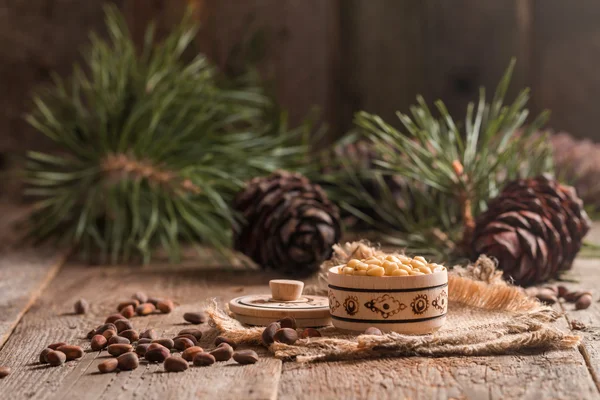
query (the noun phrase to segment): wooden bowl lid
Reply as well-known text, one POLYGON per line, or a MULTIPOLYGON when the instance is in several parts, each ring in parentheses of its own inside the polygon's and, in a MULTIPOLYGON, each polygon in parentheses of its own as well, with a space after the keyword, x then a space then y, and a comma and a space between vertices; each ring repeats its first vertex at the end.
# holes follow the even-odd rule
POLYGON ((234 314, 235 318, 244 323, 252 325, 266 325, 287 316, 295 318, 299 327, 322 326, 330 324, 330 314, 328 298, 321 296, 301 295, 303 283, 299 281, 281 280, 270 281, 271 294, 241 296, 230 301, 229 308, 234 314), (283 301, 282 297, 288 299, 283 301))

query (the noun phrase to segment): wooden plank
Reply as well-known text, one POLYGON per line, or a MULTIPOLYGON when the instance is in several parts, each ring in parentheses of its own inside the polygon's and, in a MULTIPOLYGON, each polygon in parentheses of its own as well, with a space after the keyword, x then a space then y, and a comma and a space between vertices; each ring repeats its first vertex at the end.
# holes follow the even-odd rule
MULTIPOLYGON (((171 298, 181 305, 168 315, 154 315, 147 317, 133 317, 134 328, 141 330, 151 326, 162 334, 171 337, 188 324, 182 318, 183 312, 201 309, 207 300, 214 297, 221 302, 242 294, 262 293, 268 290, 269 275, 226 269, 200 269, 196 266, 184 267, 153 266, 149 267, 90 267, 70 265, 63 268, 35 305, 23 319, 0 353, 0 365, 10 366, 14 372, 0 383, 0 393, 11 393, 11 398, 60 399, 66 398, 99 399, 129 399, 133 395, 148 399, 224 398, 271 399, 276 397, 281 365, 279 360, 263 357, 256 365, 240 366, 232 361, 208 368, 192 368, 182 374, 165 374, 160 366, 143 364, 135 371, 101 375, 97 373, 97 365, 107 356, 106 352, 87 352, 83 358, 56 368, 41 366, 36 362, 39 353, 46 344, 57 341, 66 341, 89 349, 89 342, 83 338, 88 330, 102 322, 106 315, 114 312, 114 308, 120 299, 128 298, 134 292, 142 290, 151 295, 171 298), (71 314, 73 303, 79 297, 85 297, 91 304, 91 312, 82 316, 71 314)), ((211 348, 215 337, 207 334, 201 341, 201 347, 211 348)))
POLYGON ((559 352, 536 356, 514 356, 429 359, 421 358, 385 359, 374 361, 339 362, 308 365, 299 365, 285 362, 278 397, 285 399, 327 399, 331 398, 360 399, 364 398, 391 399, 405 398, 414 399, 446 399, 450 398, 471 399, 535 398, 570 399, 576 394, 582 398, 599 398, 581 356, 575 351, 559 352))
MULTIPOLYGON (((280 398, 290 399, 305 398, 319 399, 324 398, 356 399, 361 398, 394 399, 398 398, 425 399, 465 398, 476 399, 527 398, 535 399, 540 398, 566 399, 577 398, 600 398, 597 387, 600 364, 600 337, 597 330, 600 326, 600 306, 595 303, 589 310, 576 312, 581 319, 592 326, 592 330, 585 333, 584 349, 528 355, 511 355, 498 357, 443 358, 433 359, 417 357, 410 358, 312 364, 304 365, 292 363, 284 363, 279 392, 280 398), (594 366, 594 375, 588 372, 589 364, 594 366)), ((586 277, 588 288, 600 286, 600 271, 597 267, 599 260, 577 260, 573 272, 586 277)), ((587 240, 598 242, 600 233, 600 224, 595 224, 587 240)), ((561 329, 569 330, 568 320, 562 318, 554 323, 561 329)))
POLYGON ((136 44, 140 46, 143 44, 145 33, 150 23, 155 23, 155 36, 158 41, 169 34, 173 26, 180 22, 185 12, 188 0, 155 0, 151 1, 143 0, 124 0, 122 7, 125 16, 132 36, 136 44))
POLYGON ((331 123, 335 130, 336 116, 335 104, 338 95, 337 86, 337 46, 339 26, 339 1, 303 0, 232 0, 225 2, 217 0, 203 0, 199 2, 205 28, 200 33, 199 45, 223 70, 234 73, 237 67, 235 57, 239 57, 241 52, 251 52, 251 56, 260 60, 259 67, 265 79, 284 108, 288 110, 292 125, 298 124, 315 106, 319 107, 325 120, 331 123), (252 37, 258 38, 255 48, 246 48, 252 37))
POLYGON ((400 125, 395 115, 396 111, 407 112, 410 105, 415 103, 417 93, 429 97, 429 73, 426 62, 427 44, 426 2, 405 0, 380 0, 376 1, 346 0, 340 8, 341 18, 340 39, 341 65, 339 78, 341 83, 340 125, 343 131, 352 127, 353 114, 360 110, 376 113, 393 125, 400 125))
MULTIPOLYGON (((195 265, 174 268, 166 266, 136 267, 87 267, 71 265, 63 269, 23 319, 0 353, 0 365, 7 365, 15 371, 0 383, 0 393, 10 393, 11 398, 67 398, 104 399, 140 397, 184 399, 198 397, 235 398, 330 398, 534 398, 572 398, 574 393, 583 398, 599 398, 595 383, 590 376, 584 359, 577 350, 518 356, 432 359, 422 358, 389 359, 304 365, 288 363, 282 367, 279 361, 264 357, 254 366, 238 366, 230 362, 209 368, 193 368, 183 374, 164 374, 159 366, 143 365, 135 371, 116 374, 101 375, 95 372, 106 353, 87 353, 82 360, 56 368, 36 364, 39 349, 49 342, 61 340, 88 345, 81 337, 108 314, 113 312, 115 303, 140 289, 152 295, 171 297, 182 305, 169 315, 133 319, 135 327, 140 330, 151 326, 166 335, 173 335, 184 326, 182 312, 200 309, 207 298, 213 297, 222 302, 241 294, 262 293, 268 290, 267 282, 273 276, 220 268, 200 269, 195 265), (86 297, 92 304, 90 313, 84 316, 71 315, 72 302, 79 297, 86 297)), ((206 335, 200 344, 208 349, 215 336, 206 335)), ((599 357, 593 348, 587 357, 593 362, 599 357)), ((566 329, 566 320, 558 320, 559 327, 566 329)), ((586 271, 578 264, 574 271, 586 271)), ((588 269, 593 272, 593 264, 591 260, 588 269)))
POLYGON ((0 204, 0 252, 7 252, 14 248, 18 241, 17 223, 25 218, 28 212, 28 206, 18 206, 10 202, 3 200, 0 204))
POLYGON ((597 73, 598 51, 600 44, 600 27, 598 23, 600 16, 600 3, 592 0, 583 0, 568 4, 559 0, 540 1, 536 0, 534 18, 535 23, 534 48, 535 69, 532 76, 536 78, 533 87, 539 106, 553 110, 550 125, 557 130, 565 130, 578 137, 589 137, 600 141, 600 135, 594 122, 597 113, 596 100, 600 94, 600 80, 597 73))
MULTIPOLYGON (((40 133, 30 128, 23 118, 23 114, 29 110, 31 92, 39 86, 49 84, 52 71, 64 76, 71 72, 73 63, 80 60, 81 49, 87 44, 90 30, 103 31, 104 22, 102 6, 106 1, 100 0, 89 0, 85 1, 73 0, 10 0, 2 2, 0 9, 0 51, 2 58, 0 65, 0 107, 3 111, 0 115, 0 153, 21 155, 27 149, 47 149, 52 147, 50 140, 40 133)), ((125 0, 114 0, 118 5, 125 0)))
POLYGON ((23 316, 40 295, 44 289, 56 274, 64 261, 64 253, 53 249, 16 248, 15 240, 18 236, 13 225, 27 214, 27 208, 3 203, 0 207, 0 265, 0 349, 2 347, 16 326, 23 316))
POLYGON ((33 304, 56 274, 64 261, 64 256, 57 252, 48 250, 40 252, 29 250, 14 252, 3 255, 0 260, 0 348, 3 346, 23 316, 33 304))
POLYGON ((444 101, 451 115, 460 121, 464 117, 468 102, 478 100, 480 86, 486 87, 490 98, 512 57, 517 57, 518 62, 507 100, 511 100, 518 91, 528 84, 531 59, 533 6, 531 0, 516 0, 496 2, 484 2, 477 0, 437 1, 382 0, 375 2, 345 1, 341 10, 341 93, 340 116, 342 127, 351 128, 352 114, 360 109, 375 113, 394 125, 401 126, 395 115, 396 111, 409 112, 409 106, 416 103, 416 95, 421 94, 431 106, 437 98, 444 101))
MULTIPOLYGON (((428 399, 466 398, 470 399, 539 398, 570 399, 574 396, 581 398, 600 398, 595 383, 590 375, 585 361, 577 349, 566 351, 526 355, 511 355, 495 357, 474 357, 432 358, 413 357, 364 361, 324 363, 305 365, 290 363, 284 364, 279 391, 280 398, 291 399, 309 398, 314 399, 342 398, 347 399, 375 398, 380 399, 395 399, 399 398, 428 399)), ((556 323, 561 329, 568 330, 566 319, 560 319, 556 323)))
POLYGON ((600 245, 600 222, 593 222, 590 230, 584 239, 585 242, 591 244, 600 245))
POLYGON ((600 271, 598 267, 600 260, 596 259, 577 259, 572 270, 568 273, 567 278, 575 280, 577 282, 566 282, 562 283, 571 290, 587 290, 593 293, 593 301, 590 307, 585 310, 575 310, 573 303, 562 303, 562 307, 566 314, 567 319, 571 322, 576 321, 582 322, 587 328, 583 330, 576 330, 583 338, 582 344, 579 350, 587 362, 594 380, 600 391, 600 305, 598 302, 600 293, 597 289, 600 285, 600 271))
POLYGON ((427 1, 428 9, 425 19, 428 31, 426 47, 427 78, 430 85, 431 102, 438 98, 444 101, 451 115, 461 120, 464 116, 468 102, 477 100, 479 96, 479 87, 485 87, 489 99, 513 56, 517 58, 517 63, 511 86, 507 96, 507 101, 511 101, 519 90, 528 85, 531 53, 533 8, 531 0, 488 1, 470 0, 457 1, 427 1))

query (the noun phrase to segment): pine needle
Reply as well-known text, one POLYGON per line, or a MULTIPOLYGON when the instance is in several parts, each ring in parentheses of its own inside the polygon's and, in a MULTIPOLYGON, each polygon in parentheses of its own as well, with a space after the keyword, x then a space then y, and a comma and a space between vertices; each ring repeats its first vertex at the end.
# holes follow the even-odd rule
POLYGON ((548 113, 544 112, 523 129, 528 113, 525 106, 529 97, 528 89, 521 91, 512 104, 504 104, 504 98, 507 91, 514 65, 514 59, 502 78, 490 104, 486 100, 485 90, 481 88, 479 100, 468 105, 464 124, 457 123, 440 100, 435 103, 438 115, 434 115, 422 97, 417 97, 417 105, 410 107, 410 114, 396 113, 405 130, 399 130, 376 115, 361 111, 355 115, 355 123, 374 148, 378 158, 372 167, 362 168, 340 160, 341 167, 322 179, 332 198, 342 200, 341 207, 376 230, 384 233, 382 239, 413 252, 429 254, 439 259, 464 256, 469 245, 475 217, 485 209, 487 201, 498 194, 507 182, 516 178, 535 176, 552 170, 550 151, 543 137, 534 138, 534 132, 547 121, 548 113), (400 202, 397 196, 390 196, 384 176, 403 178, 407 184, 400 202), (366 181, 371 182, 377 190, 366 191, 362 183, 366 181), (364 209, 371 209, 375 215, 365 215, 364 209))
POLYGON ((90 48, 85 53, 85 66, 75 66, 73 74, 66 80, 55 77, 53 86, 43 89, 34 99, 35 109, 25 118, 32 126, 55 142, 58 152, 54 154, 29 152, 27 167, 27 194, 38 199, 31 221, 30 237, 38 242, 53 239, 77 247, 93 261, 118 263, 133 260, 150 261, 155 250, 164 249, 174 263, 181 257, 180 242, 203 243, 224 251, 230 246, 230 227, 238 221, 228 204, 247 179, 298 164, 305 156, 306 146, 298 144, 304 130, 288 130, 277 107, 256 81, 226 87, 208 60, 201 53, 189 62, 183 54, 195 36, 198 28, 188 14, 169 36, 159 43, 154 42, 153 27, 148 27, 143 50, 138 53, 122 16, 114 5, 105 9, 108 41, 92 35, 90 48))

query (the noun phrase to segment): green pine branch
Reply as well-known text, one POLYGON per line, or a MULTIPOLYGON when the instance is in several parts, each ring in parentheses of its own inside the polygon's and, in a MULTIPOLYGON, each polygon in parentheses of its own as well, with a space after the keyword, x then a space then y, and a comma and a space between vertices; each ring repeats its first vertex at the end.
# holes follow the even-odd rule
POLYGON ((34 99, 34 109, 27 117, 27 121, 56 144, 59 150, 56 154, 29 152, 27 167, 27 194, 38 199, 31 220, 30 237, 37 241, 54 240, 77 248, 100 262, 121 262, 141 258, 147 263, 156 249, 163 248, 174 262, 180 258, 180 242, 206 243, 224 250, 230 243, 230 227, 237 221, 229 205, 233 196, 249 178, 298 164, 305 155, 306 146, 297 144, 304 130, 288 130, 285 117, 255 82, 233 89, 220 86, 216 71, 201 53, 189 61, 184 55, 198 31, 189 15, 159 44, 154 40, 153 27, 147 29, 143 50, 138 54, 123 18, 115 7, 106 7, 107 41, 92 34, 90 48, 85 54, 85 66, 75 66, 72 76, 64 80, 55 76, 53 85, 41 91, 34 99))
POLYGON ((360 170, 350 163, 342 161, 344 165, 340 172, 331 174, 324 179, 337 185, 328 185, 332 197, 340 201, 341 207, 383 233, 383 240, 413 251, 443 258, 466 255, 476 216, 485 209, 488 200, 497 195, 505 184, 515 178, 539 175, 552 169, 551 153, 544 138, 533 134, 547 121, 548 113, 544 112, 525 126, 529 111, 525 107, 529 97, 528 89, 521 91, 511 104, 505 104, 504 100, 514 66, 514 59, 501 80, 491 101, 487 103, 485 90, 481 88, 479 101, 468 105, 465 122, 461 125, 453 119, 442 101, 435 102, 436 114, 430 109, 422 97, 417 97, 417 104, 410 108, 410 114, 396 113, 405 130, 399 130, 377 116, 364 112, 356 113, 355 121, 366 139, 373 145, 378 156, 374 167, 360 170), (399 176, 406 180, 407 186, 401 203, 408 206, 399 207, 398 198, 389 193, 384 176, 399 176), (367 181, 376 183, 378 196, 364 186, 367 181), (364 214, 363 209, 373 209, 375 216, 364 214))

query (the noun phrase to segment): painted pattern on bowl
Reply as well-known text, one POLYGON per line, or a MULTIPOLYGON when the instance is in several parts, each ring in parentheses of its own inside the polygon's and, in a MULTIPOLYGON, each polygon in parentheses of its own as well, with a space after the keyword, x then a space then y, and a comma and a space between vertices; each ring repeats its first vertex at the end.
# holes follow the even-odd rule
POLYGON ((447 271, 438 272, 429 275, 394 277, 371 277, 337 274, 337 266, 329 269, 329 306, 333 324, 338 328, 357 331, 363 331, 368 327, 376 327, 384 331, 395 331, 401 333, 428 333, 439 329, 443 324, 446 318, 448 302, 448 284, 447 271))

